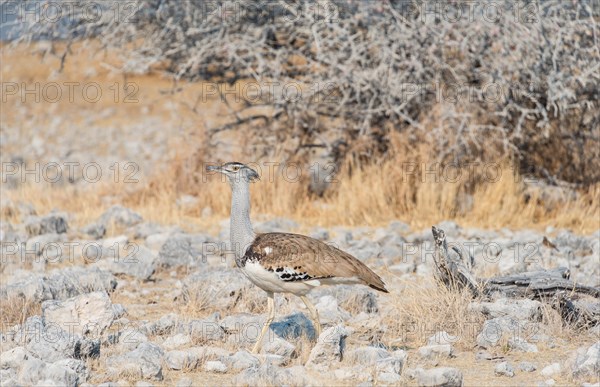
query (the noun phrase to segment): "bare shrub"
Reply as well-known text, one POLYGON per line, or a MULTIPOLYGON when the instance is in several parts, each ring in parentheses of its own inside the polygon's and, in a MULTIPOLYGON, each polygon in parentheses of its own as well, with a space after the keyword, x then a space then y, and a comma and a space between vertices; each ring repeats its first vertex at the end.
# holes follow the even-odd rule
POLYGON ((122 48, 123 73, 166 72, 176 81, 187 80, 207 83, 197 102, 209 97, 222 99, 229 104, 231 123, 210 129, 211 149, 217 149, 224 132, 237 131, 247 140, 245 151, 255 159, 266 157, 286 160, 316 158, 339 162, 350 159, 364 163, 391 152, 390 134, 399 133, 410 151, 418 144, 426 144, 432 159, 444 162, 482 162, 504 158, 517 160, 522 172, 554 181, 558 179, 586 185, 600 180, 600 118, 598 102, 600 95, 600 52, 597 3, 587 0, 573 2, 558 0, 448 2, 411 0, 365 1, 202 1, 146 0, 127 4, 116 18, 117 2, 80 1, 68 21, 60 23, 48 18, 21 22, 17 42, 46 37, 71 41, 92 38, 100 40, 104 48, 122 48), (100 9, 99 17, 91 17, 88 9, 100 9))

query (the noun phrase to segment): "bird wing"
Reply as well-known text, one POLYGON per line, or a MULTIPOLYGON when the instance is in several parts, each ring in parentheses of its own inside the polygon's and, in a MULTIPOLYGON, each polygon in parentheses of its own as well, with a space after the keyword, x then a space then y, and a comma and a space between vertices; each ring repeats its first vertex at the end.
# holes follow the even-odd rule
POLYGON ((258 235, 246 252, 246 259, 257 260, 268 270, 280 274, 280 278, 285 281, 303 281, 328 278, 356 278, 372 288, 385 292, 387 291, 381 278, 360 261, 351 255, 335 247, 318 240, 303 235, 288 233, 267 233, 258 235))

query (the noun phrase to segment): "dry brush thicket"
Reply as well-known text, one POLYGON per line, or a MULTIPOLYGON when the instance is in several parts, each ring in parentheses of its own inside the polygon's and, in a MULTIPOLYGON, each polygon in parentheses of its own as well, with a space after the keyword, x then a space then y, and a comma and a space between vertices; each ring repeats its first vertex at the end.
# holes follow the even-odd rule
POLYGON ((600 13, 593 1, 504 1, 446 2, 409 0, 393 1, 194 1, 146 0, 122 5, 84 1, 72 8, 67 21, 58 23, 47 18, 29 21, 16 42, 48 36, 72 42, 89 38, 100 39, 104 48, 122 48, 124 73, 166 72, 176 80, 207 82, 197 102, 217 95, 230 105, 230 124, 209 129, 209 135, 216 147, 223 132, 244 131, 249 143, 245 151, 255 159, 313 160, 369 162, 399 152, 424 162, 468 163, 506 160, 518 164, 520 171, 556 183, 560 181, 588 185, 600 180, 600 106, 600 49, 598 19, 600 13))

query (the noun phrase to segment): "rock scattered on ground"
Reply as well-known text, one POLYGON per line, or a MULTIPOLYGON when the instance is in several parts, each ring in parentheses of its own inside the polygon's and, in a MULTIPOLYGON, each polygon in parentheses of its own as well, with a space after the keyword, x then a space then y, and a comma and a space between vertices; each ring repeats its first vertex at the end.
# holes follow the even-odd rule
MULTIPOLYGON (((32 316, 16 322, 1 333, 0 374, 2 385, 53 385, 128 384, 141 386, 164 382, 167 372, 175 385, 188 386, 197 384, 196 372, 235 385, 318 385, 324 376, 330 383, 364 385, 403 385, 409 380, 424 386, 461 386, 464 370, 449 367, 455 357, 468 356, 460 331, 425 330, 412 348, 403 350, 406 338, 388 340, 390 322, 382 318, 398 313, 384 296, 366 287, 346 285, 317 289, 308 295, 319 311, 324 332, 315 339, 315 327, 302 303, 292 297, 277 296, 278 311, 287 306, 287 313, 278 312, 258 355, 249 353, 264 322, 266 295, 233 266, 223 239, 202 233, 187 233, 179 227, 148 223, 136 212, 121 206, 112 207, 96 220, 82 227, 73 227, 74 214, 54 212, 40 216, 25 204, 11 203, 11 211, 19 212, 23 223, 11 224, 0 220, 0 237, 3 255, 1 301, 34 305, 32 316), (158 305, 169 308, 146 318, 145 310, 155 310, 158 305), (72 256, 65 255, 72 243, 72 256), (413 368, 406 368, 409 357, 413 368)), ((544 307, 539 301, 494 298, 470 303, 466 316, 479 322, 473 353, 476 365, 501 380, 515 376, 549 385, 568 377, 578 383, 593 382, 599 373, 600 342, 591 341, 549 365, 518 360, 567 343, 544 330, 544 307), (526 330, 533 325, 542 329, 531 334, 526 330)), ((474 244, 473 255, 477 269, 505 272, 569 265, 573 279, 591 286, 599 286, 594 277, 600 274, 597 263, 600 244, 594 241, 600 234, 582 236, 559 230, 552 239, 556 249, 540 245, 531 262, 511 254, 511 248, 542 240, 545 234, 531 231, 463 229, 454 222, 443 223, 448 235, 474 244), (511 262, 487 262, 481 241, 492 241, 500 247, 499 259, 511 262)), ((395 281, 419 281, 433 276, 431 260, 422 260, 419 250, 432 251, 430 230, 412 230, 399 221, 383 227, 348 227, 314 228, 309 233, 354 254, 375 269, 388 265, 392 292, 395 281)), ((282 218, 262 223, 258 228, 265 231, 292 231, 300 225, 282 218)), ((183 196, 178 204, 182 209, 200 205, 183 196)), ((599 329, 591 326, 587 333, 597 341, 599 329)), ((217 234, 228 236, 228 220, 217 234)))

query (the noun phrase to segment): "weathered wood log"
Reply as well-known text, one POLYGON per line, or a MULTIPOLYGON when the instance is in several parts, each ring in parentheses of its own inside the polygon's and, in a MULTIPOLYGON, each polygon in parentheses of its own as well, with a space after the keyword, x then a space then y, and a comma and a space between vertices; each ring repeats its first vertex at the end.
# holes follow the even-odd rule
POLYGON ((501 276, 484 279, 478 279, 471 272, 470 259, 465 259, 460 249, 448 249, 445 232, 432 226, 435 248, 434 261, 437 269, 434 275, 438 282, 450 289, 457 290, 468 289, 474 297, 490 298, 494 295, 500 295, 510 298, 526 298, 539 300, 548 303, 559 311, 564 321, 580 326, 588 326, 600 323, 600 302, 596 302, 600 297, 600 288, 592 287, 578 284, 570 280, 570 272, 568 268, 563 267, 547 270, 524 272, 506 276, 501 276), (597 300, 593 302, 581 300, 581 296, 590 296, 597 300))
POLYGON ((437 280, 446 286, 455 290, 464 288, 468 288, 474 296, 480 295, 480 284, 470 271, 470 264, 464 258, 460 250, 456 249, 449 250, 447 244, 445 233, 443 230, 432 227, 432 230, 436 246, 436 250, 434 256, 434 261, 438 270, 434 274, 437 280))

